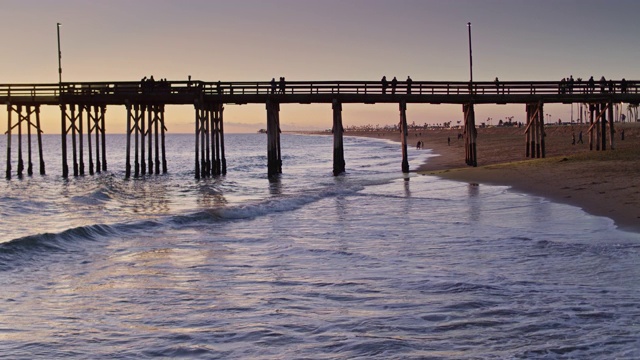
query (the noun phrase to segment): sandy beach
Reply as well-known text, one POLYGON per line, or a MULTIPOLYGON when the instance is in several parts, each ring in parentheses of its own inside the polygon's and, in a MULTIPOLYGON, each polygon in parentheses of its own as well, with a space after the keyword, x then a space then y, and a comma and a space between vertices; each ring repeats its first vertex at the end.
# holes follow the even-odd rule
MULTIPOLYGON (((469 167, 464 164, 464 139, 456 139, 460 130, 452 129, 413 131, 408 136, 409 146, 415 148, 417 141, 423 141, 425 149, 431 149, 438 155, 419 168, 411 170, 423 175, 433 175, 453 180, 482 184, 490 184, 510 186, 515 190, 547 198, 557 202, 578 206, 592 215, 610 217, 620 229, 640 232, 640 123, 617 123, 614 142, 615 150, 611 151, 608 143, 606 151, 589 151, 587 125, 546 126, 546 159, 525 159, 525 142, 524 129, 515 127, 478 128, 478 168, 469 167), (583 144, 572 145, 572 134, 578 141, 579 131, 583 132, 583 144), (451 138, 451 144, 447 145, 447 138, 451 138), (621 141, 622 129, 625 136, 621 141)), ((345 136, 363 136, 401 141, 398 132, 346 132, 345 136)))

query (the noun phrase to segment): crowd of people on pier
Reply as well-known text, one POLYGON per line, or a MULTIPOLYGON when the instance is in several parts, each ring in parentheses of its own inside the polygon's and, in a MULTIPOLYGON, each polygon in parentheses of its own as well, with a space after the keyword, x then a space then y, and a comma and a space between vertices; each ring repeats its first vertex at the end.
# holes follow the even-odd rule
POLYGON ((162 92, 170 93, 170 84, 166 78, 161 79, 157 82, 154 78, 152 74, 148 79, 145 75, 141 80, 141 88, 143 93, 162 92))
MULTIPOLYGON (((396 77, 394 76, 392 80, 389 82, 386 77, 387 76, 383 76, 381 80, 382 90, 382 94, 386 94, 388 88, 391 87, 391 94, 395 94, 398 87, 398 81, 396 77)), ((409 75, 404 83, 406 90, 406 94, 411 94, 412 80, 410 76, 409 75)))
MULTIPOLYGON (((596 83, 592 75, 586 82, 586 86, 581 78, 574 79, 572 75, 567 78, 561 79, 558 90, 558 94, 573 94, 575 89, 582 89, 582 93, 594 94, 596 87, 596 83)), ((618 87, 612 79, 607 80, 603 75, 598 82, 600 93, 614 93, 618 90, 621 93, 627 93, 628 88, 628 84, 625 78, 622 78, 618 87)))
POLYGON ((275 78, 272 78, 271 83, 270 81, 271 87, 271 93, 273 94, 277 93, 284 94, 285 92, 286 82, 285 77, 280 77, 278 82, 276 82, 275 78))

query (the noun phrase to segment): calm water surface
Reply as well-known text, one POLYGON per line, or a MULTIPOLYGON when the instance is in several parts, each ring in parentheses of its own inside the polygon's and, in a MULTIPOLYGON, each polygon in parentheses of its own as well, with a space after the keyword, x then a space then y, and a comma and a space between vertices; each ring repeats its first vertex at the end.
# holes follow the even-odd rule
MULTIPOLYGON (((124 136, 108 135, 109 172, 64 180, 60 177, 60 149, 58 136, 45 136, 47 175, 0 181, 0 357, 11 359, 57 358, 132 359, 155 357, 229 359, 503 359, 507 358, 640 359, 640 234, 618 231, 611 220, 587 215, 580 209, 513 192, 506 187, 478 186, 415 175, 403 178, 399 145, 370 139, 346 138, 347 175, 332 177, 332 138, 283 135, 283 176, 271 180, 266 177, 266 135, 227 135, 228 176, 197 181, 193 175, 192 135, 168 136, 169 175, 124 180, 124 136)), ((410 165, 428 161, 429 151, 410 150, 410 165)), ((0 138, 0 163, 4 172, 7 145, 0 138)))

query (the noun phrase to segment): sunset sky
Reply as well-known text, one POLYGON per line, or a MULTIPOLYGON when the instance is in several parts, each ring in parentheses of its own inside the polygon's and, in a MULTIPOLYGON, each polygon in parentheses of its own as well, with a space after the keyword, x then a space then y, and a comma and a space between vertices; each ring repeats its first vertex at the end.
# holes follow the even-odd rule
MULTIPOLYGON (((58 79, 56 23, 61 23, 63 81, 136 81, 145 76, 175 80, 195 79, 209 81, 265 81, 283 76, 288 80, 378 80, 384 75, 405 80, 408 74, 416 81, 467 81, 469 77, 467 21, 472 23, 474 80, 558 80, 567 76, 640 80, 640 0, 394 0, 242 0, 224 1, 202 0, 120 0, 98 1, 74 0, 3 0, 0 21, 3 44, 0 59, 0 83, 56 83, 58 79)), ((331 105, 282 105, 281 122, 284 130, 331 128, 331 105)), ((379 124, 396 124, 399 118, 397 105, 344 105, 344 125, 379 124)), ((254 131, 266 125, 266 111, 263 105, 227 105, 224 113, 227 132, 254 131)), ((459 105, 410 105, 407 119, 420 124, 461 120, 463 111, 459 105)), ((476 122, 512 116, 524 122, 525 105, 484 105, 476 107, 476 122)), ((192 132, 194 112, 191 106, 175 106, 167 110, 166 120, 170 132, 192 132)), ((124 133, 124 107, 110 107, 107 113, 107 132, 124 133)), ((58 107, 46 107, 43 111, 46 132, 58 133, 60 116, 58 107)), ((548 105, 544 110, 554 119, 570 120, 570 105, 548 105)), ((0 131, 6 131, 6 111, 0 111, 0 131)))

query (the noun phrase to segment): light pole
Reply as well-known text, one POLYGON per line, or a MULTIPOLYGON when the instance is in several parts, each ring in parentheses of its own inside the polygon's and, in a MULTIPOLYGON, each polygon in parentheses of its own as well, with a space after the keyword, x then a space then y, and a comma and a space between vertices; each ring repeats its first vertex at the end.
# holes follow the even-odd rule
POLYGON ((57 23, 57 34, 58 54, 58 60, 59 66, 58 70, 59 74, 59 90, 61 90, 61 79, 62 74, 61 61, 61 55, 60 36, 60 29, 61 23, 57 23))
POLYGON ((470 81, 472 87, 473 80, 472 61, 472 51, 471 32, 471 24, 469 21, 467 24, 468 28, 469 48, 469 54, 470 74, 470 81))

